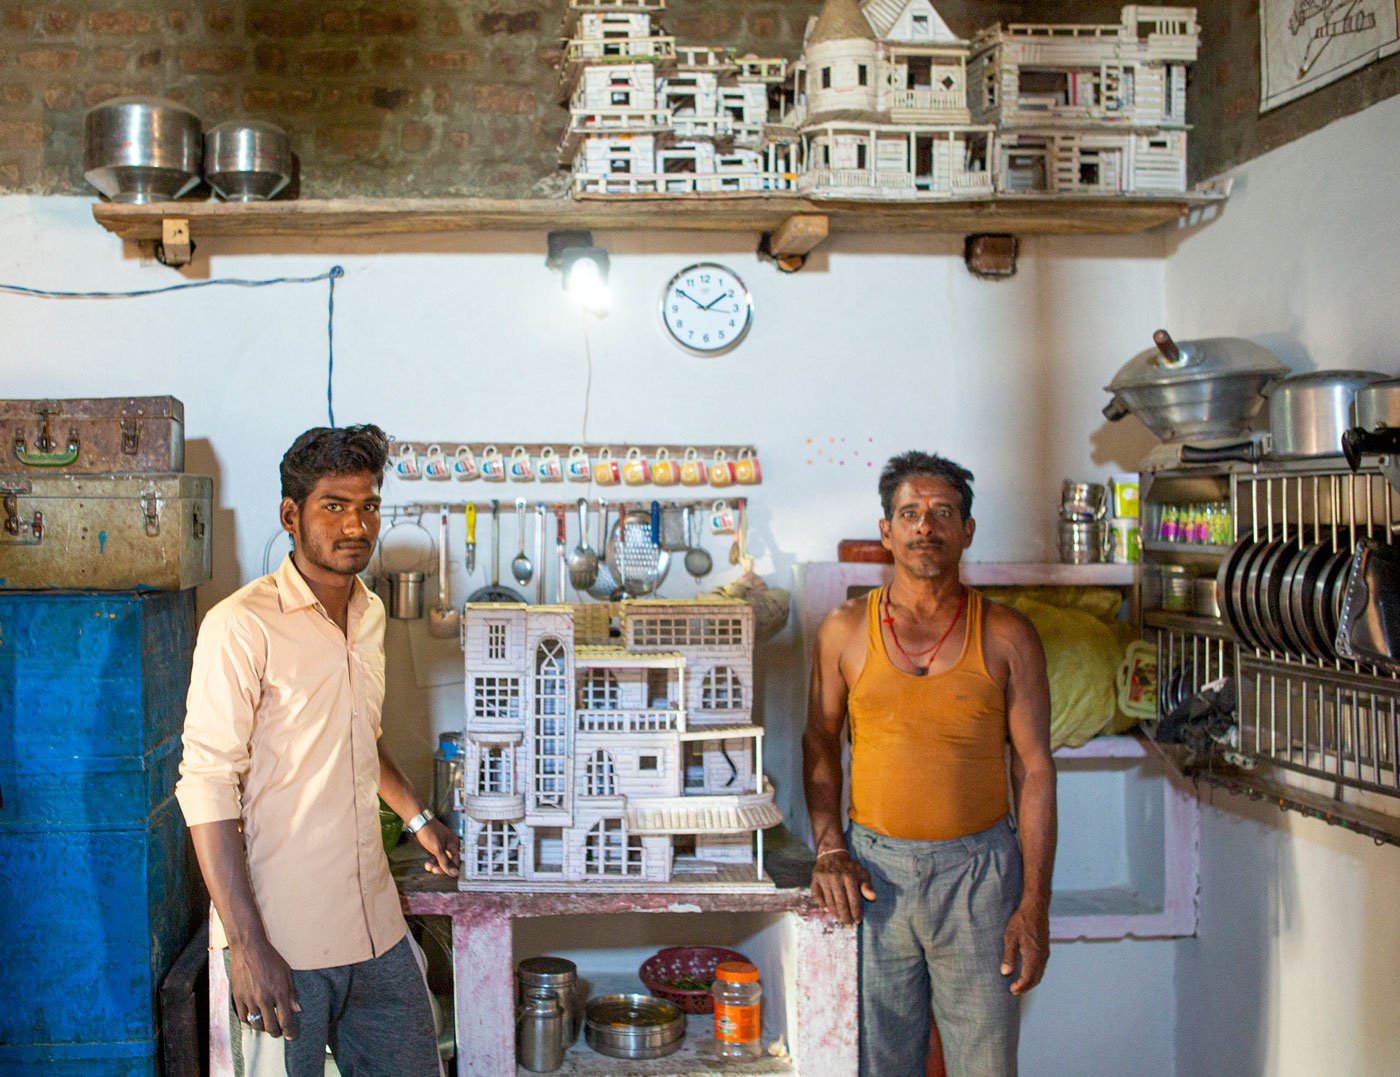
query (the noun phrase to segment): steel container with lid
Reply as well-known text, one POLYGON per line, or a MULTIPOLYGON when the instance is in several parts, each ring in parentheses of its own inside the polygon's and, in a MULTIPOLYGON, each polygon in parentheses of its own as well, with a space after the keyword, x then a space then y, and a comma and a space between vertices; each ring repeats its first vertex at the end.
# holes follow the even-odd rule
POLYGON ((579 1001, 577 986, 577 969, 575 963, 567 959, 548 956, 542 956, 522 960, 516 968, 522 995, 531 990, 544 989, 553 991, 565 1013, 566 1021, 566 1044, 572 1044, 577 1038, 582 1022, 582 1008, 579 1001))
POLYGON ((593 1050, 611 1057, 627 1059, 650 1059, 672 1054, 681 1047, 686 1031, 686 1018, 679 1008, 667 1001, 643 994, 612 994, 589 1000, 586 1011, 586 1041, 593 1050))
POLYGON ((1263 404, 1263 390, 1287 373, 1287 368, 1271 350, 1243 338, 1226 337, 1176 341, 1163 329, 1154 334, 1155 347, 1139 353, 1120 370, 1105 390, 1114 396, 1102 413, 1112 422, 1130 413, 1137 416, 1159 439, 1170 441, 1185 438, 1232 438, 1244 435, 1263 404))
POLYGON ((223 122, 207 133, 204 140, 204 172, 206 181, 220 197, 232 202, 244 202, 270 199, 280 192, 292 178, 294 158, 289 137, 283 129, 268 122, 223 122))

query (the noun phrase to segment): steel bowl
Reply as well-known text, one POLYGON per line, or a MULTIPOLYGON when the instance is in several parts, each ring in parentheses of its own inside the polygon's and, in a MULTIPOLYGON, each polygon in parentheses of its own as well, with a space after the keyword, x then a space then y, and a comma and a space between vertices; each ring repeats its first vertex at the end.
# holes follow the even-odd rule
POLYGON ((204 140, 204 175, 211 188, 221 197, 230 202, 260 201, 272 198, 286 186, 293 174, 294 162, 290 139, 284 130, 270 123, 256 122, 230 122, 220 124, 207 133, 204 140))
POLYGON ((1244 436, 1262 406, 1264 390, 1287 373, 1287 368, 1271 350, 1242 338, 1209 338, 1176 342, 1160 329, 1154 338, 1158 346, 1138 354, 1121 369, 1105 390, 1114 396, 1103 412, 1111 422, 1133 413, 1161 440, 1232 438, 1244 436))
POLYGON ((91 108, 85 115, 84 174, 89 183, 114 202, 138 204, 173 200, 192 190, 199 183, 202 152, 202 125, 195 113, 171 101, 150 97, 113 98, 91 108))
POLYGON ((684 1039, 686 1030, 686 1018, 679 1008, 670 1002, 644 994, 611 994, 589 1000, 586 1009, 585 1037, 588 1044, 596 1052, 613 1057, 627 1059, 649 1059, 662 1057, 678 1051, 684 1039))

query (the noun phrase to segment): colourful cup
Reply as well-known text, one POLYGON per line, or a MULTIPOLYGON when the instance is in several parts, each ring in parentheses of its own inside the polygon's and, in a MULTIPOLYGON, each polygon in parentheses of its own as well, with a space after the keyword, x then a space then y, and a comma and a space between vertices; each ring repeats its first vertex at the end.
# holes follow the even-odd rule
POLYGON ((535 477, 532 462, 527 450, 522 446, 517 446, 512 449, 510 458, 506 465, 506 472, 509 479, 515 482, 532 482, 535 477))
POLYGON ((651 466, 651 480, 654 485, 661 486, 674 486, 680 481, 680 462, 671 458, 668 450, 664 447, 658 447, 653 455, 651 466))
POLYGON ((732 466, 735 483, 746 485, 753 485, 761 482, 761 468, 758 459, 750 448, 743 448, 737 454, 732 466))
POLYGON ((451 462, 453 477, 460 481, 467 481, 476 479, 480 477, 480 470, 469 446, 459 446, 451 462))
POLYGON ((427 479, 439 481, 451 480, 452 474, 451 464, 439 445, 429 445, 422 462, 422 472, 427 479))
POLYGON ((398 455, 393 464, 394 472, 399 478, 407 480, 416 480, 422 477, 418 456, 412 445, 404 444, 400 446, 398 455))
POLYGON ((621 474, 624 482, 630 485, 643 485, 650 482, 651 474, 650 467, 640 448, 632 447, 627 450, 626 456, 621 465, 621 474))
POLYGON ((563 477, 562 462, 552 446, 543 446, 535 465, 535 473, 540 482, 561 482, 563 477))
POLYGON ((581 446, 575 445, 570 447, 567 457, 563 464, 564 474, 570 482, 589 482, 591 477, 591 466, 588 456, 581 446))
POLYGON ((686 448, 684 459, 680 462, 679 471, 680 484, 688 486, 694 486, 703 485, 707 479, 707 470, 705 462, 699 458, 698 450, 691 448, 686 448))
POLYGON ((724 487, 733 483, 735 479, 735 464, 727 459, 727 453, 722 449, 716 451, 707 471, 709 485, 716 487, 724 487))
POLYGON ((613 459, 610 448, 605 447, 598 452, 598 459, 593 462, 592 473, 594 482, 601 486, 609 486, 617 484, 620 479, 620 471, 617 461, 613 459))
POLYGON ((506 478, 506 462, 495 445, 485 446, 482 451, 479 466, 481 476, 484 480, 494 482, 504 482, 506 478))

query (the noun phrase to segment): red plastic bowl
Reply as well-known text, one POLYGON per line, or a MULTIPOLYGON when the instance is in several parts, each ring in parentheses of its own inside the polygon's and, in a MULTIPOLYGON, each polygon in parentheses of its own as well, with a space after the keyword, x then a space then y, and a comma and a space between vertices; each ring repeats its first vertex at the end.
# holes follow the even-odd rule
POLYGON ((683 979, 705 982, 713 980, 718 963, 733 961, 752 963, 743 954, 726 948, 697 946, 693 947, 670 947, 661 950, 644 962, 639 969, 639 977, 650 993, 676 1005, 685 1013, 698 1014, 713 1012, 713 999, 708 989, 690 989, 670 986, 671 982, 683 979))

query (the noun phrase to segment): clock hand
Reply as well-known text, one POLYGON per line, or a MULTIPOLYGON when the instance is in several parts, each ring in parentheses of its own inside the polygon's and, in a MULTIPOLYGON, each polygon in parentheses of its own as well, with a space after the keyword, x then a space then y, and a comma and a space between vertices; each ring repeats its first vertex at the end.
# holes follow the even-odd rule
POLYGON ((727 297, 726 293, 721 293, 715 300, 701 308, 706 311, 710 310, 727 297))
POLYGON ((697 300, 690 296, 684 290, 677 289, 677 294, 686 298, 701 310, 709 309, 698 302, 697 300))

